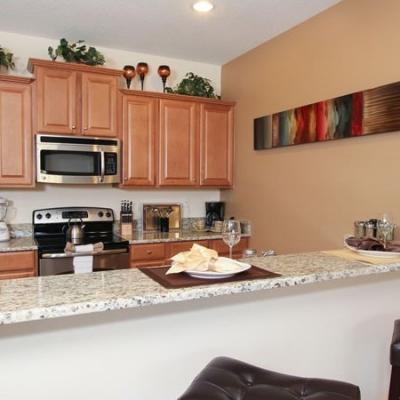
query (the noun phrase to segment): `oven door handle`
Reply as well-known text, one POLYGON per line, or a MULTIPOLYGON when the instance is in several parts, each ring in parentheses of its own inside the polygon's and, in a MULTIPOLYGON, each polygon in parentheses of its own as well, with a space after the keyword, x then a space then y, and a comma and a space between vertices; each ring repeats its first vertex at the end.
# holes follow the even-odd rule
POLYGON ((101 175, 100 178, 100 182, 102 183, 104 182, 105 174, 105 153, 102 149, 101 154, 101 172, 100 170, 101 175))
POLYGON ((111 250, 105 250, 94 252, 85 252, 63 253, 45 253, 40 256, 40 258, 50 259, 67 258, 77 257, 84 256, 98 256, 105 255, 118 254, 127 253, 129 249, 113 249, 111 250))

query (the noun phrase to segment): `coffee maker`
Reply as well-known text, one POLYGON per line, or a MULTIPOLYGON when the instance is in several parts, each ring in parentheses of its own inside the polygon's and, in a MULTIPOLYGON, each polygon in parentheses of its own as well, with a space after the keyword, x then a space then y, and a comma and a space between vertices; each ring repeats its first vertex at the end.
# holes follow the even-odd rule
POLYGON ((206 227, 209 229, 213 227, 214 221, 222 221, 224 220, 225 210, 225 203, 223 202, 207 202, 205 203, 206 211, 206 227))

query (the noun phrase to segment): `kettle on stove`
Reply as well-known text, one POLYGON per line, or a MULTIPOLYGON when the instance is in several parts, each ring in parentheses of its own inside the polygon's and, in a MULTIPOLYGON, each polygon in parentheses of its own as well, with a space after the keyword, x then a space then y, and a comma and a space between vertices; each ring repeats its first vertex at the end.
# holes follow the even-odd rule
POLYGON ((82 219, 79 219, 79 222, 74 221, 73 223, 70 218, 68 222, 68 227, 66 231, 66 236, 68 241, 69 239, 72 243, 77 244, 82 243, 82 242, 84 238, 84 230, 85 226, 82 221, 82 219))

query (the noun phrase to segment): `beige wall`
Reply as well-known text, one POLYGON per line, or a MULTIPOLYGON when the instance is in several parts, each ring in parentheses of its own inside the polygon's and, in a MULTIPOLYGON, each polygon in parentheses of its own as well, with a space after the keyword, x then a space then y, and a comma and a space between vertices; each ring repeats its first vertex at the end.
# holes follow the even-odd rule
POLYGON ((343 234, 352 231, 352 223, 356 219, 378 216, 387 211, 400 225, 400 133, 394 133, 262 151, 253 152, 253 118, 271 113, 400 80, 400 0, 345 0, 336 6, 223 66, 222 73, 222 91, 224 99, 237 100, 236 119, 236 174, 234 190, 221 194, 228 203, 228 214, 252 219, 254 236, 252 243, 256 248, 273 248, 282 253, 334 248, 341 246, 343 234))

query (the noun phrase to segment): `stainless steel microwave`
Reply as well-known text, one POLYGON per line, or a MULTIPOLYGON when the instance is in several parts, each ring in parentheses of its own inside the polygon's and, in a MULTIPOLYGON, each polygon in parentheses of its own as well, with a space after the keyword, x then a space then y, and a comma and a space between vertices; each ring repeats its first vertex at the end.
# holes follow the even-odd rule
POLYGON ((119 139, 52 135, 36 134, 37 164, 37 182, 65 184, 108 184, 120 182, 120 144, 119 139))

